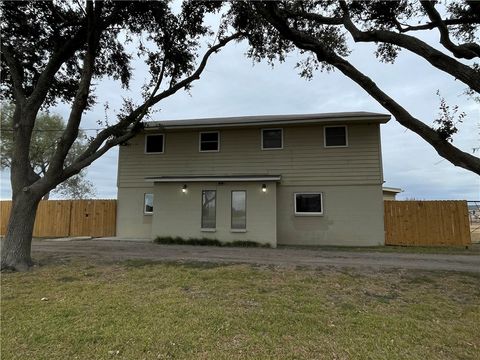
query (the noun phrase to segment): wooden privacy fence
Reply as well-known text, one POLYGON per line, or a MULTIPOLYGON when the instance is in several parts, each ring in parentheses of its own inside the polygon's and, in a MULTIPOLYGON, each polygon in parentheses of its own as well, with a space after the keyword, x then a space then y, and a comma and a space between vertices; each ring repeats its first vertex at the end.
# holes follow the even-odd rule
MULTIPOLYGON (((116 230, 116 200, 45 200, 40 202, 36 216, 33 237, 51 237, 84 236, 100 237, 107 236, 115 236, 116 230)), ((11 207, 11 201, 0 201, 0 235, 5 235, 11 207)))
POLYGON ((467 201, 384 201, 384 208, 385 234, 385 245, 418 246, 466 246, 471 244, 470 230, 467 205, 467 201))

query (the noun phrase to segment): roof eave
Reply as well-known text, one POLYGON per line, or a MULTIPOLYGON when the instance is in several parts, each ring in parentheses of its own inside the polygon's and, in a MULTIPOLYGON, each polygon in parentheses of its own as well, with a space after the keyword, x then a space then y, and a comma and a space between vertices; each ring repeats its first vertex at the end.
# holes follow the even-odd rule
POLYGON ((281 181, 281 175, 265 175, 257 176, 253 175, 251 176, 190 176, 168 177, 146 177, 145 180, 147 182, 160 183, 197 182, 251 182, 274 181, 281 181))
POLYGON ((391 119, 391 115, 377 115, 375 116, 346 117, 315 119, 287 120, 257 121, 245 122, 221 123, 222 122, 206 124, 190 124, 168 125, 168 121, 162 122, 152 122, 145 127, 145 130, 155 130, 159 129, 172 130, 195 129, 218 128, 245 127, 277 126, 289 125, 322 124, 347 123, 351 122, 358 123, 378 123, 385 124, 391 119))
POLYGON ((400 188, 386 187, 382 187, 382 191, 386 192, 395 193, 400 193, 404 191, 404 190, 400 188))

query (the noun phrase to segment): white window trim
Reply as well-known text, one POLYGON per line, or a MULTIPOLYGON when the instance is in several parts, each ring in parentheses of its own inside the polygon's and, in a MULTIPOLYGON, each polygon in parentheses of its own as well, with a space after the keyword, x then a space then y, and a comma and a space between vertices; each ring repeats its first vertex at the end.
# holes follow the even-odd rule
MULTIPOLYGON (((152 198, 154 194, 152 193, 144 193, 143 211, 143 214, 146 215, 153 215, 153 211, 150 212, 146 211, 146 196, 148 195, 152 195, 152 198)), ((152 206, 153 208, 153 203, 152 206)))
POLYGON ((144 146, 144 154, 150 155, 153 154, 163 154, 165 151, 165 134, 163 133, 157 133, 155 134, 147 134, 145 135, 144 146), (162 151, 160 152, 147 152, 147 138, 150 137, 155 136, 159 136, 161 135, 162 137, 162 151))
POLYGON ((295 216, 323 216, 324 214, 324 206, 323 193, 321 192, 295 192, 293 198, 294 196, 294 212, 295 216), (321 203, 321 207, 322 211, 320 212, 297 212, 296 201, 296 196, 299 195, 307 195, 309 194, 313 194, 317 195, 318 194, 320 195, 321 203))
POLYGON ((324 148, 344 148, 349 146, 349 144, 348 137, 349 139, 348 132, 348 126, 346 125, 328 125, 330 126, 325 126, 323 127, 324 143, 324 148), (328 146, 327 147, 326 140, 326 133, 325 129, 328 128, 335 128, 337 127, 344 127, 345 129, 345 135, 346 145, 328 146))
POLYGON ((199 152, 220 152, 220 132, 218 131, 206 131, 202 132, 199 132, 198 142, 198 146, 199 152), (201 136, 202 134, 206 134, 209 133, 217 133, 218 135, 218 149, 216 150, 201 150, 201 136))
POLYGON ((283 128, 264 128, 262 129, 261 130, 261 150, 269 151, 272 150, 282 150, 284 147, 284 133, 283 128), (281 147, 275 148, 264 148, 263 139, 263 132, 268 130, 280 130, 281 132, 281 147))

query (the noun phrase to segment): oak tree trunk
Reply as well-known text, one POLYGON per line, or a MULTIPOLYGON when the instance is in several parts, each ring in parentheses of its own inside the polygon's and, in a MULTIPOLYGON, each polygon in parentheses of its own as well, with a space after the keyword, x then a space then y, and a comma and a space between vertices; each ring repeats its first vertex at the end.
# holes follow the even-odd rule
POLYGON ((24 271, 33 265, 31 257, 31 246, 34 224, 37 210, 40 198, 30 193, 19 193, 13 201, 6 234, 1 251, 1 270, 9 270, 24 271))

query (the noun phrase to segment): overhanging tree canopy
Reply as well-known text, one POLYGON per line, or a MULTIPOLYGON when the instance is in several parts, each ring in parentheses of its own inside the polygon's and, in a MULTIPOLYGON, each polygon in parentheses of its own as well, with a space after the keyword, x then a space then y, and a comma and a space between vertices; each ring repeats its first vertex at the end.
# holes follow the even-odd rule
POLYGON ((480 158, 453 146, 451 138, 456 129, 449 116, 442 116, 436 129, 428 124, 433 119, 418 119, 377 85, 372 78, 367 76, 348 60, 350 38, 355 42, 367 42, 377 44, 376 56, 382 62, 394 62, 400 50, 406 50, 422 58, 435 68, 466 85, 466 93, 477 101, 480 90, 480 66, 477 61, 480 56, 480 46, 478 42, 478 30, 480 23, 480 3, 475 1, 448 2, 441 10, 436 1, 361 1, 328 0, 324 1, 236 2, 232 4, 229 15, 232 25, 246 33, 251 46, 249 55, 258 60, 267 59, 272 62, 276 60, 282 61, 289 52, 298 48, 306 57, 300 64, 302 77, 311 77, 315 69, 338 70, 355 82, 392 114, 400 124, 413 131, 434 147, 438 154, 455 165, 480 174, 480 158), (423 30, 437 30, 442 51, 422 40, 416 33, 423 30))
POLYGON ((2 100, 11 100, 15 105, 12 128, 14 140, 11 166, 12 208, 2 253, 1 268, 25 268, 31 265, 30 251, 32 230, 38 203, 43 195, 80 171, 113 147, 133 137, 142 127, 141 122, 153 105, 183 89, 188 89, 193 81, 199 79, 210 56, 232 41, 240 37, 240 33, 228 34, 224 26, 220 27, 215 40, 200 59, 198 55, 205 37, 213 37, 214 33, 204 22, 205 14, 218 10, 222 3, 207 3, 185 2, 178 8, 166 1, 88 1, 84 2, 56 1, 2 1, 0 5, 2 41, 1 54, 1 80, 2 100), (134 58, 144 59, 149 68, 151 77, 144 87, 142 103, 126 101, 115 124, 108 125, 91 139, 86 149, 67 165, 65 161, 78 135, 83 114, 95 101, 93 82, 108 77, 118 81, 122 87, 128 88, 133 71, 132 62, 134 58), (65 129, 59 138, 45 175, 38 175, 31 166, 29 155, 35 121, 39 110, 62 100, 70 105, 70 112, 65 129), (125 45, 135 49, 129 52, 125 45))
MULTIPOLYGON (((38 176, 44 176, 48 169, 52 157, 54 153, 57 140, 59 136, 65 129, 65 123, 63 118, 56 114, 52 114, 45 112, 40 112, 35 121, 32 138, 29 151, 29 157, 32 168, 38 176)), ((13 136, 12 125, 14 109, 13 104, 6 103, 2 103, 0 114, 0 169, 10 168, 12 163, 13 136)), ((53 191, 54 194, 60 194, 66 197, 76 199, 82 199, 95 196, 95 187, 86 177, 86 169, 84 169, 76 175, 71 177, 56 187, 53 191)), ((83 131, 79 130, 79 135, 69 151, 65 160, 64 166, 69 166, 75 158, 85 151, 88 144, 86 136, 83 131)), ((49 198, 50 192, 43 196, 44 201, 49 198)))

